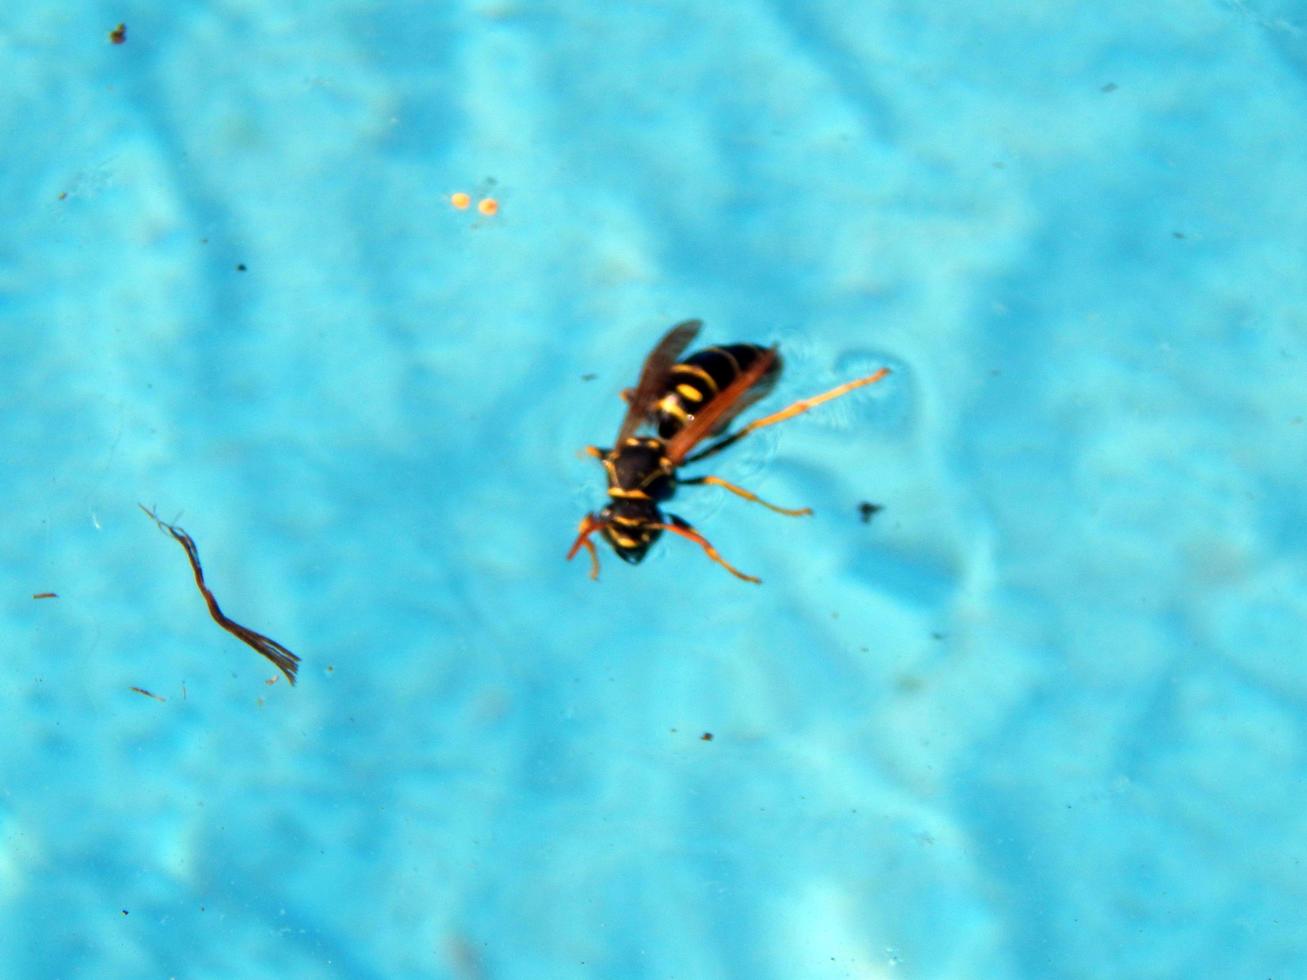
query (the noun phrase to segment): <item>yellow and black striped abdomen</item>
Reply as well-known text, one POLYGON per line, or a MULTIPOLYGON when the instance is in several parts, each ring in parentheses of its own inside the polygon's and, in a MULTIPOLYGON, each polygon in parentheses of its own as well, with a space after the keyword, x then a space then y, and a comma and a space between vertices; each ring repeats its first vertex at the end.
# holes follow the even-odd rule
MULTIPOLYGON (((669 439, 682 429, 697 413, 760 357, 768 348, 750 344, 734 344, 708 348, 693 354, 672 368, 667 384, 667 391, 656 405, 654 421, 660 438, 669 439)), ((724 431, 731 420, 743 409, 765 395, 779 376, 781 365, 779 355, 767 372, 723 418, 712 434, 724 431)))

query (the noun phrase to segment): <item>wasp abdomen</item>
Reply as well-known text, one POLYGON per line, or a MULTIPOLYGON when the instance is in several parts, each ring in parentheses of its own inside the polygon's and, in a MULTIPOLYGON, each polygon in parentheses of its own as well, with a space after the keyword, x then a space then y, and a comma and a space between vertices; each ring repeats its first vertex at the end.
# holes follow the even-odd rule
MULTIPOLYGON (((708 348, 695 353, 672 367, 667 383, 667 390, 656 406, 654 420, 659 436, 667 440, 682 429, 697 413, 769 349, 751 344, 733 344, 708 348)), ((779 375, 781 363, 778 357, 745 399, 741 399, 736 409, 726 416, 710 435, 723 431, 738 412, 767 393, 779 375)))

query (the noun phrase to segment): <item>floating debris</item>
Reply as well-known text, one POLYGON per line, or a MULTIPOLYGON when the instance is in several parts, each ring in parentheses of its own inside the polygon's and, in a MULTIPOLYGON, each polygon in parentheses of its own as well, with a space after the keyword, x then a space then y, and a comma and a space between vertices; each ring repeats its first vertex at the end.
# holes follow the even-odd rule
POLYGON ((193 540, 184 530, 161 520, 156 513, 140 504, 142 511, 155 522, 158 527, 168 533, 183 546, 192 567, 197 586, 204 597, 212 618, 222 627, 269 660, 284 674, 291 685, 295 684, 300 658, 276 641, 239 624, 227 617, 221 610, 213 594, 206 585, 196 546, 193 540))
POLYGON ((862 523, 868 524, 876 514, 884 509, 883 505, 875 504, 868 501, 863 501, 857 506, 862 523))

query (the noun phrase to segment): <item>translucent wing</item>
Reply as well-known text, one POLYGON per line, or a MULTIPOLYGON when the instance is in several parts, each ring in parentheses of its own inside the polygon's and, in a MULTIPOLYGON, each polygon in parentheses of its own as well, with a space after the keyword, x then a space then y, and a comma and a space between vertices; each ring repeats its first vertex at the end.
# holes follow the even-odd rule
POLYGON ((679 466, 698 442, 722 428, 724 423, 740 411, 739 403, 770 370, 777 357, 776 347, 772 347, 756 360, 729 385, 709 401, 707 405, 682 429, 666 443, 666 453, 673 466, 679 466))
POLYGON ((709 437, 714 437, 726 431, 734 419, 756 402, 770 394, 780 376, 782 363, 779 354, 775 354, 768 370, 730 406, 717 421, 713 429, 705 435, 709 437))
POLYGON ((662 338, 645 361, 639 381, 629 400, 628 410, 617 435, 614 445, 619 445, 632 434, 649 416, 660 398, 665 392, 666 383, 672 368, 698 333, 702 325, 700 320, 689 320, 675 326, 662 338))

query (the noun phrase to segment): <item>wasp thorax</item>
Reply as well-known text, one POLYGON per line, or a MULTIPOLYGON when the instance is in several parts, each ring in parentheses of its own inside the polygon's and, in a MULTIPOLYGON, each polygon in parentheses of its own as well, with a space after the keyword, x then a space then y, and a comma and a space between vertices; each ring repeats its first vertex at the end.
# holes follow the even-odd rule
POLYGON ((666 456, 664 444, 658 439, 633 437, 611 452, 604 462, 609 474, 610 496, 616 498, 630 498, 662 501, 670 498, 675 490, 674 469, 666 456))

